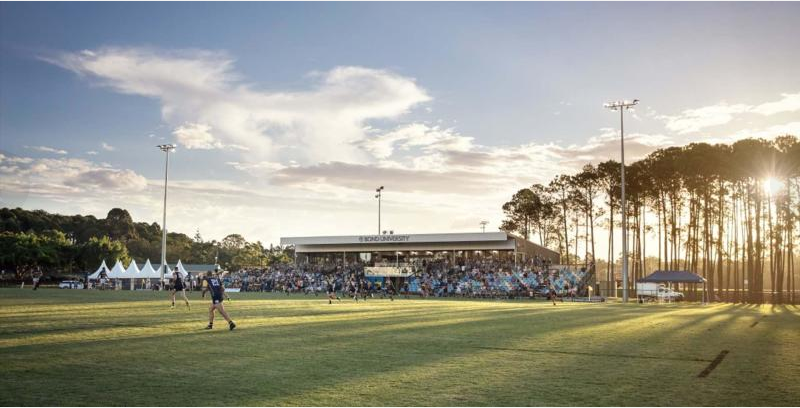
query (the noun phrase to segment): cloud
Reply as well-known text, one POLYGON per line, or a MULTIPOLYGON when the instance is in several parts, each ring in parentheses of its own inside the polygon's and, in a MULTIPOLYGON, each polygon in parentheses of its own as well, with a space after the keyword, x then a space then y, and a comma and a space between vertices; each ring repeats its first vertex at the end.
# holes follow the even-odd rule
POLYGON ((680 114, 671 116, 667 115, 659 115, 653 117, 663 120, 667 129, 682 134, 693 133, 710 127, 727 124, 736 117, 743 114, 756 114, 766 116, 774 115, 779 113, 800 111, 800 93, 790 94, 784 93, 779 101, 766 102, 758 105, 752 105, 740 103, 731 105, 724 102, 706 107, 684 110, 680 114))
POLYGON ((712 139, 716 142, 721 143, 731 143, 737 140, 748 138, 762 138, 767 140, 771 140, 779 136, 786 135, 800 135, 800 121, 796 121, 782 124, 771 125, 764 128, 759 128, 743 129, 726 136, 719 137, 712 139))
POLYGON ((98 168, 84 171, 72 177, 65 180, 65 184, 78 188, 83 189, 119 190, 128 191, 142 191, 147 185, 147 180, 142 176, 129 169, 124 170, 103 168, 98 168))
POLYGON ((689 109, 682 111, 679 115, 671 116, 660 116, 659 118, 664 119, 666 128, 679 134, 683 134, 695 132, 705 128, 725 124, 731 121, 735 115, 749 111, 751 106, 743 104, 739 104, 729 105, 723 102, 719 104, 695 109, 689 109))
POLYGON ((91 150, 86 152, 87 155, 97 155, 98 153, 97 151, 91 150))
POLYGON ((273 160, 283 158, 309 163, 333 160, 355 162, 365 159, 363 150, 355 146, 367 137, 367 122, 376 119, 394 119, 432 98, 412 79, 384 70, 353 66, 336 67, 328 71, 312 73, 309 77, 313 84, 309 89, 289 91, 268 91, 243 82, 234 69, 235 61, 225 53, 201 50, 168 51, 143 48, 103 48, 98 50, 59 54, 46 60, 119 92, 146 96, 160 101, 163 119, 175 128, 193 148, 217 148, 221 146, 236 146, 248 149, 252 160, 273 160), (187 124, 193 124, 192 133, 180 128, 187 124), (213 133, 204 132, 197 126, 207 126, 213 133))
POLYGON ((274 162, 265 161, 259 162, 239 162, 234 161, 225 163, 241 171, 253 172, 256 174, 260 174, 264 171, 272 171, 281 170, 288 167, 280 163, 274 162))
POLYGON ((800 92, 793 94, 782 94, 782 99, 778 101, 764 103, 754 107, 751 111, 763 115, 772 115, 785 112, 791 112, 800 111, 800 92))
POLYGON ((391 187, 393 191, 412 193, 417 193, 421 192, 473 194, 484 191, 487 185, 494 181, 481 176, 479 172, 461 171, 457 170, 444 172, 437 172, 428 170, 392 168, 337 162, 331 162, 305 167, 295 167, 279 170, 273 180, 276 185, 289 186, 297 186, 312 189, 322 185, 343 187, 355 190, 371 191, 377 185, 384 184, 391 187))
POLYGON ((411 123, 384 134, 370 137, 361 143, 362 147, 378 159, 383 159, 392 155, 396 146, 405 151, 417 147, 424 152, 447 151, 469 151, 473 146, 473 138, 459 135, 452 129, 442 129, 436 125, 432 127, 421 123, 411 123))
POLYGON ((115 147, 111 145, 106 143, 107 142, 103 142, 101 143, 101 147, 103 150, 110 151, 115 151, 116 149, 115 147))
POLYGON ((189 149, 200 149, 204 150, 228 148, 243 150, 249 150, 245 147, 236 145, 226 145, 215 139, 211 132, 211 128, 209 125, 193 123, 187 123, 178 127, 172 132, 179 144, 189 149))
POLYGON ((104 194, 113 193, 132 193, 139 192, 145 189, 147 185, 146 178, 129 169, 116 169, 104 164, 100 164, 81 159, 69 158, 30 158, 0 154, 0 189, 6 193, 29 193, 39 196, 61 199, 88 196, 106 198, 104 194))
POLYGON ((29 146, 25 145, 24 148, 48 153, 52 153, 60 155, 65 155, 68 153, 66 150, 58 149, 52 147, 44 146, 29 146))
MULTIPOLYGON (((380 160, 358 164, 338 162, 328 162, 307 166, 295 166, 271 169, 260 174, 269 178, 271 183, 314 191, 344 189, 356 191, 372 190, 377 185, 386 185, 399 192, 470 196, 474 199, 475 195, 502 200, 511 190, 535 183, 547 183, 555 174, 575 172, 586 164, 619 158, 619 135, 614 129, 601 129, 601 133, 591 138, 584 144, 564 146, 553 143, 541 144, 534 143, 511 146, 486 146, 473 143, 473 138, 462 135, 452 129, 446 130, 418 123, 372 137, 363 147, 380 160)), ((626 153, 630 161, 640 158, 658 148, 673 144, 672 140, 662 135, 632 134, 626 136, 626 153)))

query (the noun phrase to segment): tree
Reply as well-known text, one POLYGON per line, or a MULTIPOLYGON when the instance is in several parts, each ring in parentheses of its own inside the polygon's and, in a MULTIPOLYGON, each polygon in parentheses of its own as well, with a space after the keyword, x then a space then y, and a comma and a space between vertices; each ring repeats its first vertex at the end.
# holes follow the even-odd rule
POLYGON ((131 259, 129 255, 126 247, 122 242, 113 240, 106 236, 99 238, 94 237, 80 247, 79 265, 85 270, 90 270, 97 267, 104 260, 112 263, 119 260, 125 264, 129 263, 131 259))
POLYGON ((501 224, 501 228, 509 232, 517 232, 526 239, 530 238, 531 225, 537 209, 541 204, 540 199, 534 194, 532 190, 525 188, 515 193, 511 200, 507 202, 503 205, 503 210, 506 216, 506 220, 501 224))
POLYGON ((107 231, 109 238, 116 240, 125 241, 137 238, 136 230, 135 229, 132 218, 126 209, 114 208, 107 215, 105 222, 107 231))

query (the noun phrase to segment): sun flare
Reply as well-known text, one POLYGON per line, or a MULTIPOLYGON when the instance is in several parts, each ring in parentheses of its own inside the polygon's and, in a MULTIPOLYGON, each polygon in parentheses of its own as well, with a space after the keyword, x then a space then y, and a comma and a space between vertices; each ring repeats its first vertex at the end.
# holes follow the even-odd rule
POLYGON ((783 187, 783 183, 779 180, 772 177, 767 177, 763 182, 763 186, 765 193, 769 195, 769 196, 773 196, 777 194, 783 187))

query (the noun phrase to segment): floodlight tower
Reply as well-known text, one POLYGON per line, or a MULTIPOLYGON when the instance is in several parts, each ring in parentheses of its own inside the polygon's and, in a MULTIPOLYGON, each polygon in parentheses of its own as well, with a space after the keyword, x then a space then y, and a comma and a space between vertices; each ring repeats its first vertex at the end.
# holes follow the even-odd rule
POLYGON ((164 144, 155 146, 165 153, 165 173, 164 196, 162 230, 162 250, 160 274, 160 283, 159 290, 163 289, 164 285, 164 280, 167 266, 166 261, 166 240, 167 236, 166 221, 167 189, 168 181, 168 175, 169 153, 175 150, 176 146, 172 144, 164 144))
POLYGON ((623 291, 623 302, 628 302, 628 257, 627 234, 626 206, 625 183, 624 137, 624 111, 630 109, 640 102, 637 98, 632 101, 623 100, 621 101, 611 102, 604 104, 604 107, 614 111, 619 111, 620 115, 621 161, 621 202, 622 224, 622 240, 623 252, 622 269, 623 291))
POLYGON ((378 235, 382 234, 381 233, 381 203, 382 191, 384 190, 384 186, 379 186, 381 187, 376 188, 376 193, 375 198, 379 199, 378 200, 378 235))
POLYGON ((484 220, 480 222, 481 227, 483 232, 485 233, 485 230, 486 226, 489 222, 484 220))

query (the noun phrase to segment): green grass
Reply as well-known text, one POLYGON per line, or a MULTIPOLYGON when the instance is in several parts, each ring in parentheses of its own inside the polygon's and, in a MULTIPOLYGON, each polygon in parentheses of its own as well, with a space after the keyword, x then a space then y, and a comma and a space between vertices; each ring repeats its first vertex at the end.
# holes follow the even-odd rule
POLYGON ((567 405, 796 405, 800 399, 800 310, 793 306, 584 304, 519 301, 422 300, 373 300, 329 305, 321 297, 233 293, 234 301, 225 305, 240 328, 230 333, 221 320, 212 332, 205 331, 208 301, 192 293, 193 308, 170 310, 164 293, 2 289, 0 297, 0 405, 567 405), (697 377, 723 349, 730 352, 706 378, 697 377))

